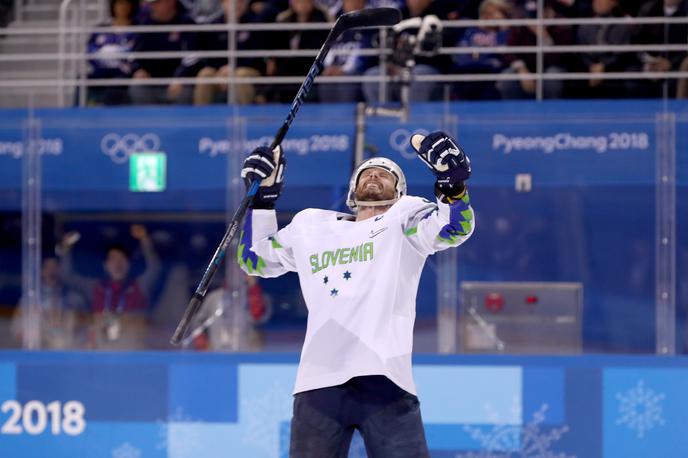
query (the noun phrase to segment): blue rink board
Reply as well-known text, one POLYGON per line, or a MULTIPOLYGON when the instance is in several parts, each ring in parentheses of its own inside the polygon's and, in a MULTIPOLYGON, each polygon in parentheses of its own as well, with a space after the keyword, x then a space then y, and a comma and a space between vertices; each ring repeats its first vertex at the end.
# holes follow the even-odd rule
MULTIPOLYGON (((0 352, 0 456, 9 458, 108 457, 223 457, 254 458, 287 456, 293 385, 298 355, 286 354, 105 353, 13 352, 0 352)), ((680 458, 688 455, 688 422, 684 421, 688 405, 688 357, 589 356, 573 357, 440 356, 417 355, 414 372, 432 457, 614 457, 680 458)), ((359 443, 350 456, 363 456, 359 443)))

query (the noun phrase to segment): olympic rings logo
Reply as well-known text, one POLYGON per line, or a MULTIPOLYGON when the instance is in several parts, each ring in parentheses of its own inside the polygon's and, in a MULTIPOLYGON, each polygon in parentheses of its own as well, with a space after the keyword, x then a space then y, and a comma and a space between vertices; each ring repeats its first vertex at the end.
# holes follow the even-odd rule
POLYGON ((412 132, 406 129, 401 128, 394 131, 389 138, 389 143, 392 149, 398 152, 406 159, 413 159, 417 156, 410 144, 410 139, 414 134, 420 134, 425 136, 429 135, 429 131, 422 129, 417 129, 412 132))
POLYGON ((160 139, 158 135, 151 133, 147 133, 140 136, 136 134, 130 133, 121 136, 114 133, 109 133, 102 138, 100 144, 102 153, 112 158, 110 159, 117 164, 122 164, 127 162, 130 155, 134 153, 158 151, 160 146, 160 139))

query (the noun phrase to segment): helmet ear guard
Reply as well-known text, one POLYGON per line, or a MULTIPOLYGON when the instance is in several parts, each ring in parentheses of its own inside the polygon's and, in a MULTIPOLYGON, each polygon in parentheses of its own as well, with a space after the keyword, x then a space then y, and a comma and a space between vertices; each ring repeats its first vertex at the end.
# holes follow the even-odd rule
POLYGON ((369 168, 379 168, 390 172, 396 179, 395 190, 396 188, 395 198, 391 201, 366 202, 366 204, 371 206, 390 205, 403 196, 407 194, 407 187, 405 175, 402 170, 395 162, 390 159, 382 157, 375 157, 362 162, 354 171, 350 179, 346 204, 351 210, 355 212, 360 203, 356 201, 355 196, 356 187, 360 176, 363 171, 369 168))

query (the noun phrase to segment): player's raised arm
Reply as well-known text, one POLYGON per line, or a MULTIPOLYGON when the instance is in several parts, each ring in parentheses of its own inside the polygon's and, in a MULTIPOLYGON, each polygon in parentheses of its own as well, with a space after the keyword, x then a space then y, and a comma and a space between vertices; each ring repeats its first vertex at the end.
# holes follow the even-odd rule
POLYGON ((469 238, 473 231, 475 223, 474 216, 465 182, 471 175, 470 160, 453 139, 443 132, 435 132, 427 136, 415 135, 411 138, 411 144, 421 160, 428 166, 436 178, 435 189, 438 204, 422 201, 410 211, 404 229, 408 239, 421 253, 428 255, 440 250, 459 245, 469 238))
POLYGON ((273 151, 266 147, 260 147, 251 152, 244 161, 241 176, 248 187, 253 180, 261 179, 260 186, 250 205, 245 217, 244 224, 241 234, 237 254, 239 264, 244 271, 251 275, 266 277, 275 277, 296 269, 293 256, 289 241, 290 225, 278 232, 275 204, 281 193, 283 186, 283 177, 286 161, 279 145, 273 151))

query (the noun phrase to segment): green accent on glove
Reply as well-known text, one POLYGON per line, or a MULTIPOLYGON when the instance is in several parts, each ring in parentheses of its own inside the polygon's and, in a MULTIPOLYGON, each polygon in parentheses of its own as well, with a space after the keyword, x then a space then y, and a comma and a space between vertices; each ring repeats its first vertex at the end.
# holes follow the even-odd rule
POLYGON ((453 245, 457 243, 460 237, 465 237, 470 232, 471 226, 469 222, 461 222, 461 227, 462 225, 463 232, 459 231, 451 231, 449 237, 444 237, 438 234, 437 239, 448 244, 453 245))
POLYGON ((457 235, 458 236, 443 237, 439 235, 436 237, 441 241, 451 245, 455 244, 458 240, 459 236, 457 235))

